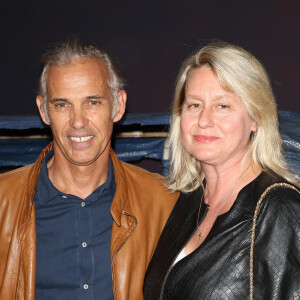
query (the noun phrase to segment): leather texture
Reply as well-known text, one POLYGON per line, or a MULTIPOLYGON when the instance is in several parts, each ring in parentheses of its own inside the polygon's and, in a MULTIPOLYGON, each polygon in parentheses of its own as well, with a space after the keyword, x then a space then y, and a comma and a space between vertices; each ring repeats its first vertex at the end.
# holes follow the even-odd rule
MULTIPOLYGON (((143 278, 161 232, 170 213, 178 197, 177 193, 170 194, 164 187, 162 177, 157 174, 152 174, 142 169, 120 161, 111 149, 110 156, 112 160, 116 184, 116 192, 111 207, 111 213, 114 219, 111 240, 111 260, 114 297, 119 300, 131 299, 129 300, 143 299, 143 278)), ((34 196, 42 160, 47 152, 53 148, 51 143, 41 153, 35 164, 28 166, 0 175, 0 299, 20 299, 33 300, 35 296, 36 242, 34 196)))
MULTIPOLYGON (((195 251, 178 262, 172 267, 174 260, 192 235, 197 226, 196 222, 200 199, 203 192, 201 188, 191 193, 181 195, 165 227, 147 271, 144 286, 144 299, 173 299, 232 300, 249 298, 249 259, 252 221, 256 204, 260 196, 266 188, 276 182, 285 182, 282 178, 272 176, 264 172, 242 189, 231 209, 226 213, 219 216, 206 239, 195 251)), ((256 237, 254 251, 254 300, 279 300, 300 299, 300 195, 295 191, 290 189, 278 188, 270 192, 263 201, 259 213, 256 228, 256 237)), ((206 205, 201 209, 200 216, 204 215, 208 209, 206 205)))

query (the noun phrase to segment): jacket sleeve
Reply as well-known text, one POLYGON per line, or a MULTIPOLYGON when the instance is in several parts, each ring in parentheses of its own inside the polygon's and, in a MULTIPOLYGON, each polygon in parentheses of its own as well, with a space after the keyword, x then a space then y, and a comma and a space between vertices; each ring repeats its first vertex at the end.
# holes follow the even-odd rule
POLYGON ((259 213, 256 228, 256 236, 254 250, 254 299, 286 300, 293 299, 300 299, 300 223, 299 219, 300 215, 300 196, 296 191, 280 188, 279 190, 271 193, 263 202, 259 213))

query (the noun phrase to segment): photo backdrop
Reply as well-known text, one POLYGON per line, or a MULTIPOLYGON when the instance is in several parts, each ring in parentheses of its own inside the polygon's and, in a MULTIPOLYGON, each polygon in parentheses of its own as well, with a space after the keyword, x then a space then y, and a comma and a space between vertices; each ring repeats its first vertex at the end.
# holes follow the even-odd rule
POLYGON ((35 103, 35 94, 39 69, 39 58, 51 44, 76 36, 85 41, 92 41, 100 44, 112 52, 121 65, 122 72, 127 82, 128 101, 127 112, 167 112, 171 106, 174 84, 179 68, 184 58, 207 41, 218 39, 244 47, 254 54, 265 66, 271 78, 280 110, 300 111, 299 83, 300 73, 300 20, 299 16, 300 1, 296 0, 248 1, 244 0, 224 1, 191 1, 187 0, 157 1, 100 1, 80 1, 76 0, 56 1, 11 1, 3 0, 0 5, 1 55, 1 92, 0 115, 38 115, 35 103))

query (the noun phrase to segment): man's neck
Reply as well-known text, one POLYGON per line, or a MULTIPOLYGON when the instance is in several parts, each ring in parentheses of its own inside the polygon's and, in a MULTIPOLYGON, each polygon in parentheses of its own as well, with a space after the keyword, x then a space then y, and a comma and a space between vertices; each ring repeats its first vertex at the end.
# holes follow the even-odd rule
POLYGON ((55 152, 53 156, 49 161, 47 165, 48 170, 49 178, 53 185, 60 191, 67 194, 71 194, 84 199, 92 193, 96 189, 101 185, 106 182, 109 168, 109 153, 103 153, 96 161, 89 165, 85 166, 78 166, 70 163, 66 160, 61 161, 61 160, 56 158, 55 152))

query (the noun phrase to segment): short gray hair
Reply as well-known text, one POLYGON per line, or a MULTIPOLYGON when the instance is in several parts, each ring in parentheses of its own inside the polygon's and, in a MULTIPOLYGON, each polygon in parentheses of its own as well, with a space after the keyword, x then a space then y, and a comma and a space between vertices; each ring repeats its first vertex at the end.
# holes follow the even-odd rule
POLYGON ((104 62, 108 71, 108 81, 107 83, 110 89, 113 99, 113 108, 112 117, 115 116, 118 106, 118 92, 123 89, 125 83, 120 73, 118 66, 109 53, 98 45, 81 43, 76 40, 66 42, 57 44, 56 43, 55 47, 45 53, 41 59, 41 70, 39 79, 38 94, 42 96, 44 100, 43 103, 43 107, 45 114, 48 120, 47 103, 47 76, 50 66, 65 66, 77 61, 92 59, 97 59, 104 62))

